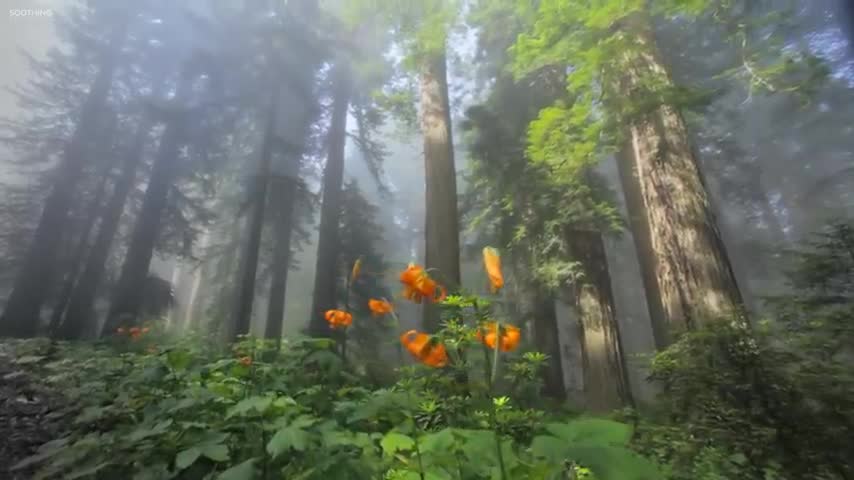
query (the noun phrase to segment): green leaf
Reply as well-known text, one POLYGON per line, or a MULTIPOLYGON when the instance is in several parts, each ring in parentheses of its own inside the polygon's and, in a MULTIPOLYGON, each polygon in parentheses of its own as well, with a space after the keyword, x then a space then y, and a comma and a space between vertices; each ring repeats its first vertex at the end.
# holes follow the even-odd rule
POLYGON ((78 424, 87 424, 92 423, 104 417, 107 412, 106 408, 98 406, 91 406, 84 408, 82 412, 75 418, 74 422, 78 424))
POLYGON ((380 443, 383 450, 386 454, 391 455, 398 451, 407 451, 414 448, 415 442, 411 437, 397 432, 390 432, 384 436, 380 443))
POLYGON ((48 450, 34 454, 23 459, 11 467, 9 471, 15 471, 23 469, 35 464, 41 463, 43 461, 61 452, 60 448, 55 450, 48 450))
POLYGON ((273 401, 273 397, 261 396, 254 396, 242 400, 228 410, 226 417, 227 419, 237 415, 244 415, 251 411, 256 411, 260 413, 264 413, 269 408, 273 401))
POLYGON ((175 461, 175 465, 177 469, 182 470, 187 468, 193 464, 202 455, 200 449, 195 447, 190 448, 180 452, 176 456, 175 461))
POLYGON ((85 465, 65 474, 62 478, 65 480, 74 480, 81 478, 89 477, 96 473, 102 469, 112 464, 112 461, 104 461, 106 462, 101 462, 94 465, 85 465))
POLYGON ((39 362, 46 358, 45 356, 41 356, 25 355, 27 356, 22 356, 16 359, 13 363, 20 365, 25 365, 39 362))
POLYGON ((536 457, 543 458, 552 464, 560 464, 566 461, 574 461, 592 470, 598 480, 659 480, 664 477, 656 465, 624 447, 589 444, 572 444, 561 438, 550 436, 537 436, 531 444, 531 452, 536 457))
POLYGON ((64 452, 69 441, 69 437, 62 438, 50 441, 40 446, 37 453, 21 460, 10 468, 10 471, 15 471, 26 468, 32 465, 39 463, 60 453, 64 452))
POLYGON ((167 353, 166 357, 168 365, 174 370, 183 370, 191 363, 192 359, 190 352, 180 349, 182 350, 172 350, 167 353))
POLYGON ((167 431, 167 430, 172 423, 172 419, 168 419, 158 423, 153 426, 145 428, 145 427, 138 428, 132 431, 125 439, 128 443, 135 443, 146 438, 159 435, 167 431))
POLYGON ((227 445, 221 444, 216 444, 212 445, 204 445, 199 447, 202 455, 211 460, 217 462, 223 462, 228 461, 230 457, 229 452, 227 445))
POLYGON ((438 432, 429 434, 423 437, 420 441, 420 448, 422 452, 427 453, 435 452, 440 453, 452 453, 455 446, 455 441, 452 428, 447 428, 438 432))
POLYGON ((268 443, 266 447, 267 452, 275 458, 282 453, 290 449, 301 451, 305 450, 309 440, 309 436, 306 431, 291 425, 279 430, 271 439, 268 443))
POLYGON ((258 458, 252 458, 224 471, 216 477, 216 480, 251 480, 254 478, 255 470, 254 465, 258 458))
POLYGON ((583 418, 567 423, 554 423, 546 425, 546 431, 570 443, 584 442, 585 444, 608 445, 622 445, 628 442, 631 436, 631 426, 622 423, 598 418, 583 418))

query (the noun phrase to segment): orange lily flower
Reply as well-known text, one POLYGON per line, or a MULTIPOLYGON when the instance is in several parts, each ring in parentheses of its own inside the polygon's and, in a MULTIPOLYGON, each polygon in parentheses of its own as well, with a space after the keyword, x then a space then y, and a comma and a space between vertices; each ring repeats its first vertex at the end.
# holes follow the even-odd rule
POLYGON ((352 324, 352 315, 346 311, 331 309, 333 310, 328 310, 325 314, 325 318, 330 325, 333 329, 338 328, 346 328, 352 324))
POLYGON ((501 266, 501 260, 496 249, 489 247, 485 247, 483 250, 483 263, 491 285, 492 292, 495 293, 503 287, 504 281, 501 266))
POLYGON ((252 362, 252 358, 248 356, 242 356, 244 357, 240 357, 238 361, 241 365, 246 366, 251 366, 252 362))
POLYGON ((424 364, 435 368, 444 367, 448 362, 447 352, 444 346, 440 343, 434 341, 430 335, 412 330, 401 335, 400 339, 402 344, 417 360, 424 364))
POLYGON ((408 299, 416 303, 421 303, 423 299, 433 302, 439 302, 445 299, 447 295, 445 288, 437 284, 426 272, 423 268, 417 265, 410 263, 407 269, 401 273, 400 280, 404 285, 403 296, 408 299))
MULTIPOLYGON (((501 351, 508 352, 515 350, 519 345, 521 338, 521 332, 519 328, 511 325, 502 325, 501 342, 501 351)), ((479 328, 476 335, 479 340, 491 349, 495 349, 497 338, 496 332, 497 326, 497 322, 487 322, 483 327, 479 328), (483 333, 484 329, 486 332, 485 336, 483 333)))
POLYGON ((147 334, 150 330, 150 328, 148 327, 144 327, 141 329, 141 333, 143 334, 147 334))
POLYGON ((368 304, 370 311, 371 309, 372 314, 376 316, 388 314, 393 311, 393 306, 388 301, 384 300, 373 299, 369 299, 368 304))
POLYGON ((354 263, 352 269, 350 279, 350 284, 352 285, 358 277, 361 271, 362 259, 360 256, 354 263))

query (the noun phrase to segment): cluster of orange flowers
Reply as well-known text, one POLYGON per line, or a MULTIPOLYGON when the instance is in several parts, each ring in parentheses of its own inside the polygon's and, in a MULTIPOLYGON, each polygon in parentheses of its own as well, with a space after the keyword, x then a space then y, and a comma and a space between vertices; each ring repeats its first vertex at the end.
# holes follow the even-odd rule
POLYGON ((132 327, 128 328, 122 327, 116 328, 116 334, 121 335, 128 334, 131 339, 135 340, 139 339, 142 335, 149 333, 150 329, 149 327, 132 327))
POLYGON ((327 321, 333 329, 344 328, 349 327, 352 323, 352 314, 342 310, 333 309, 329 310, 325 313, 325 317, 327 321))
POLYGON ((439 302, 445 299, 447 295, 446 289, 435 282, 427 273, 423 268, 417 265, 410 263, 408 267, 400 276, 400 280, 404 286, 403 297, 408 299, 416 303, 421 303, 423 299, 433 302, 439 302))
MULTIPOLYGON (((421 303, 425 300, 429 302, 440 302, 446 298, 447 290, 433 279, 423 267, 411 263, 400 275, 400 281, 404 286, 403 297, 416 303, 421 303)), ((421 363, 438 368, 446 366, 449 360, 445 347, 433 337, 426 333, 410 330, 400 336, 401 344, 421 363)), ((496 322, 487 322, 477 332, 477 339, 489 348, 495 349, 500 340, 500 350, 506 352, 517 349, 521 338, 521 332, 517 327, 510 325, 502 325, 500 329, 496 322)), ((500 257, 495 249, 488 247, 483 249, 483 261, 492 292, 496 292, 502 288, 504 283, 501 267, 500 257)), ((346 328, 352 324, 352 314, 343 310, 333 309, 325 312, 325 318, 333 329, 346 328)), ((369 299, 368 306, 374 316, 379 316, 393 313, 394 309, 391 303, 384 299, 369 299)), ((361 267, 361 259, 354 264, 350 279, 351 285, 359 274, 361 267)))
MULTIPOLYGON (((501 325, 500 350, 506 352, 515 350, 518 346, 521 339, 521 333, 519 328, 511 325, 501 325)), ((491 349, 495 349, 498 338, 497 332, 498 326, 496 322, 487 322, 484 326, 479 329, 476 334, 477 339, 491 349)))

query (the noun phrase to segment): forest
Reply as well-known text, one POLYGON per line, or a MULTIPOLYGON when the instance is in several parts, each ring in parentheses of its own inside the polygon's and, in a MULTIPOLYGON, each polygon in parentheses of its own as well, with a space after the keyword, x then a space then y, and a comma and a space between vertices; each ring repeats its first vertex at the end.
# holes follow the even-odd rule
POLYGON ((45 51, 15 50, 25 74, 0 73, 11 108, 0 108, 0 479, 115 480, 854 480, 854 1, 832 0, 55 0, 51 10, 9 10, 9 24, 21 31, 43 25, 45 51))

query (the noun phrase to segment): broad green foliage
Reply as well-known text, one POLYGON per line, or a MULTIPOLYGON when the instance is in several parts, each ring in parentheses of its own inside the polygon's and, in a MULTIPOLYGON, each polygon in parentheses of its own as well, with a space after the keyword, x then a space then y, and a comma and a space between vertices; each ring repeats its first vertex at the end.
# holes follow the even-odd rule
POLYGON ((620 219, 607 190, 590 170, 590 162, 572 165, 575 175, 555 175, 553 162, 560 158, 573 163, 574 152, 589 151, 579 155, 590 159, 594 144, 586 144, 566 127, 566 117, 571 114, 570 110, 546 106, 560 95, 562 71, 543 72, 533 81, 517 82, 505 77, 498 79, 488 100, 484 105, 469 108, 464 126, 470 153, 468 189, 463 211, 468 215, 470 231, 478 234, 481 242, 500 245, 519 280, 555 288, 575 279, 579 273, 578 263, 570 252, 571 230, 619 231, 620 219), (526 145, 526 131, 538 142, 526 145))
POLYGON ((19 364, 36 372, 49 385, 66 391, 79 412, 70 433, 42 446, 36 454, 16 465, 16 470, 37 468, 34 478, 143 479, 374 479, 378 478, 449 479, 564 479, 569 471, 581 478, 608 480, 657 478, 643 473, 653 468, 626 447, 631 427, 611 420, 557 416, 525 405, 536 405, 536 395, 516 395, 536 380, 546 357, 532 351, 502 359, 502 383, 471 378, 461 385, 457 375, 463 368, 471 372, 488 365, 476 361, 476 353, 487 348, 475 340, 470 322, 494 317, 487 301, 471 296, 454 296, 445 303, 447 327, 437 335, 455 361, 447 370, 408 367, 401 370, 400 380, 390 388, 370 389, 367 379, 352 373, 330 349, 329 341, 285 340, 277 353, 272 342, 245 338, 228 353, 202 347, 207 343, 195 337, 169 342, 156 333, 110 345, 57 345, 52 353, 49 345, 35 341, 19 345, 19 364))
POLYGON ((796 251, 790 278, 792 293, 773 300, 777 316, 776 323, 761 325, 752 332, 723 322, 685 336, 653 359, 653 378, 663 383, 664 391, 658 405, 665 420, 664 425, 646 425, 639 430, 640 450, 674 466, 674 479, 845 479, 854 474, 854 452, 850 443, 839 440, 854 437, 854 376, 850 370, 852 301, 851 290, 854 267, 852 226, 837 223, 796 251))
MULTIPOLYGON (((655 34, 656 23, 677 21, 692 23, 691 27, 719 30, 722 37, 731 37, 730 48, 733 52, 731 66, 719 72, 719 76, 745 83, 752 91, 794 93, 806 98, 829 73, 822 61, 801 47, 785 48, 786 31, 783 22, 768 20, 773 14, 782 17, 788 4, 726 0, 657 1, 627 0, 544 0, 538 3, 535 18, 509 49, 512 59, 508 67, 517 79, 528 79, 551 67, 566 71, 566 95, 541 112, 528 131, 528 154, 532 161, 545 163, 573 175, 582 166, 594 163, 604 154, 612 152, 620 143, 620 135, 630 120, 664 104, 680 107, 690 107, 705 104, 712 93, 674 84, 666 72, 656 69, 638 69, 637 63, 645 63, 649 57, 658 55, 655 34), (620 85, 630 73, 635 77, 630 91, 620 85)), ((666 65, 666 59, 658 59, 660 65, 666 65)), ((518 2, 521 8, 531 2, 518 2)))

